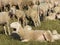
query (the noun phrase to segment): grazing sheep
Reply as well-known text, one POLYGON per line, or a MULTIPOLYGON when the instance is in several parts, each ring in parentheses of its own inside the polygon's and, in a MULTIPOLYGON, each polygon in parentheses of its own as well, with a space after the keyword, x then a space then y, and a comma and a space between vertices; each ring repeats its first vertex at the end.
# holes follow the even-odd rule
POLYGON ((58 6, 54 8, 53 11, 56 13, 60 13, 60 6, 58 6))
POLYGON ((29 8, 26 12, 25 10, 26 15, 29 19, 30 16, 31 18, 34 23, 35 27, 39 26, 40 22, 39 13, 38 12, 38 8, 35 6, 31 7, 33 8, 29 7, 29 8), (34 9, 34 7, 35 7, 35 8, 34 9))
POLYGON ((4 7, 4 11, 8 11, 7 10, 6 6, 9 5, 9 0, 1 0, 2 6, 4 7))
POLYGON ((60 20, 60 14, 56 14, 56 19, 60 20))
POLYGON ((43 9, 44 15, 46 15, 47 11, 49 8, 49 7, 47 3, 41 3, 39 6, 39 7, 42 11, 43 9))
POLYGON ((9 36, 10 34, 9 23, 10 17, 9 16, 9 12, 0 12, 0 24, 4 24, 5 35, 6 34, 7 36, 7 31, 5 26, 5 22, 7 25, 9 36))
POLYGON ((43 20, 44 20, 46 15, 47 15, 47 12, 49 8, 48 3, 41 3, 39 6, 39 14, 41 18, 41 15, 43 20))
POLYGON ((46 17, 46 20, 55 20, 56 17, 56 13, 49 13, 49 16, 46 17))
POLYGON ((24 11, 18 10, 16 10, 16 15, 18 19, 18 23, 21 18, 23 22, 23 28, 26 23, 25 20, 26 20, 25 18, 25 14, 24 11))

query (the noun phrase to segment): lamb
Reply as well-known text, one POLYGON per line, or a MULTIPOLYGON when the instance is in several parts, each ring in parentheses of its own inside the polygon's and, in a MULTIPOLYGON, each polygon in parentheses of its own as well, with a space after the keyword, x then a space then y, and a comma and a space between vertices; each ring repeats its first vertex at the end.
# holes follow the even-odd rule
POLYGON ((10 12, 0 12, 0 24, 4 24, 4 30, 6 35, 7 35, 7 31, 5 26, 5 22, 7 25, 9 36, 10 34, 9 23, 10 18, 9 13, 10 12))

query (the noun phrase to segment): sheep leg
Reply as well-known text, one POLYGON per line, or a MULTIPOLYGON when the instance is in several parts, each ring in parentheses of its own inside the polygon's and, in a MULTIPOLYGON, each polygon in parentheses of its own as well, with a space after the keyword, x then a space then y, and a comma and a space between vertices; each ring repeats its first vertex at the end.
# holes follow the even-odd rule
POLYGON ((25 25, 25 18, 23 16, 23 28, 25 25))
POLYGON ((35 20, 34 23, 35 27, 37 27, 36 22, 35 24, 35 20))
POLYGON ((41 21, 40 23, 40 18, 38 14, 38 22, 40 25, 41 21))
POLYGON ((38 18, 38 23, 36 24, 41 25, 41 23, 39 19, 38 18))
POLYGON ((5 25, 4 27, 5 35, 7 35, 6 29, 5 25))
POLYGON ((13 13, 13 19, 15 22, 15 15, 13 13))
POLYGON ((1 13, 2 11, 2 6, 1 8, 1 13))
POLYGON ((9 36, 11 33, 10 32, 9 23, 7 23, 7 25, 9 36))
POLYGON ((27 18, 25 21, 26 21, 26 26, 28 23, 27 22, 27 18))
MULTIPOLYGON (((18 21, 19 23, 19 19, 18 17, 18 21)), ((20 21, 20 23, 21 23, 21 22, 20 21)))
POLYGON ((11 10, 11 6, 10 4, 10 8, 11 10))
POLYGON ((6 11, 6 8, 4 4, 4 11, 6 11))
POLYGON ((38 27, 39 25, 38 20, 36 24, 38 27))

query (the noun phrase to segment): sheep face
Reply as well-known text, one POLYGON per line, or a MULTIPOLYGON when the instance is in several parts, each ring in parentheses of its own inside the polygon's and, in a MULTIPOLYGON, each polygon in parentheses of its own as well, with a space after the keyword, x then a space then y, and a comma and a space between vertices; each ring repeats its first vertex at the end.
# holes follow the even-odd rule
POLYGON ((18 22, 14 22, 10 24, 11 29, 12 28, 16 28, 17 30, 18 27, 22 27, 21 26, 18 22))

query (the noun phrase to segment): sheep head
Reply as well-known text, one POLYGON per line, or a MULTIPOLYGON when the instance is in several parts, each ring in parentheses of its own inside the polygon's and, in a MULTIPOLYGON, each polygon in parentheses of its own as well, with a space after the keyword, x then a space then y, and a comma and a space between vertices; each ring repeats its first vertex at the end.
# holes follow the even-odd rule
POLYGON ((11 29, 12 28, 15 28, 17 33, 19 29, 22 28, 21 24, 17 22, 14 22, 10 24, 11 29))

